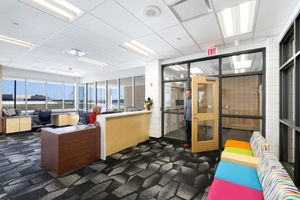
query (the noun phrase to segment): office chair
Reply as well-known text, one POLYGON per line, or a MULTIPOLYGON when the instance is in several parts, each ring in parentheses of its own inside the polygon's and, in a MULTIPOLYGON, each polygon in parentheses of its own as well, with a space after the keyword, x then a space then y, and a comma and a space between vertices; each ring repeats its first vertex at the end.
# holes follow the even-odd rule
POLYGON ((84 115, 85 124, 89 124, 90 122, 90 117, 91 113, 89 112, 85 112, 84 115))
POLYGON ((79 118, 79 123, 81 124, 85 124, 85 111, 83 110, 78 110, 79 118))
POLYGON ((37 130, 40 131, 41 129, 42 128, 47 127, 52 125, 51 120, 51 115, 52 111, 50 110, 40 110, 38 116, 39 121, 39 125, 42 126, 37 130))

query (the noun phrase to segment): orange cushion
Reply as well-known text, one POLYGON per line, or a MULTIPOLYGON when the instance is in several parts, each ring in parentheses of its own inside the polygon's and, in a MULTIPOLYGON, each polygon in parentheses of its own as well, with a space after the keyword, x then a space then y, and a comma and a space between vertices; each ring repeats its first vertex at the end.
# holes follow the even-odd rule
POLYGON ((232 147, 241 148, 245 149, 252 150, 249 142, 240 141, 236 140, 227 140, 225 144, 225 147, 232 147))

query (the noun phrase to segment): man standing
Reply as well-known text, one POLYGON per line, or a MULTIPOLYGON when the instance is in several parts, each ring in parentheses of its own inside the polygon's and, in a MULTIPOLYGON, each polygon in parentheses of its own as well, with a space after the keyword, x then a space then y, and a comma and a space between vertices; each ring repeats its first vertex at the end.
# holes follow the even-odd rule
POLYGON ((191 131, 192 113, 192 106, 191 89, 188 89, 187 91, 186 106, 185 104, 184 114, 184 118, 186 122, 186 144, 184 144, 184 147, 187 148, 191 146, 191 131))

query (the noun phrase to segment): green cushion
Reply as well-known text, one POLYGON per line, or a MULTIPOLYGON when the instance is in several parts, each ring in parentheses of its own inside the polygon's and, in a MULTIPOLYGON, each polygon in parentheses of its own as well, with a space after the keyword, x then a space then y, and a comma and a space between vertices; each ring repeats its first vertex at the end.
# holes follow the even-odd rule
POLYGON ((253 157, 254 155, 252 150, 245 149, 233 147, 226 147, 224 150, 224 151, 243 155, 251 156, 253 157))

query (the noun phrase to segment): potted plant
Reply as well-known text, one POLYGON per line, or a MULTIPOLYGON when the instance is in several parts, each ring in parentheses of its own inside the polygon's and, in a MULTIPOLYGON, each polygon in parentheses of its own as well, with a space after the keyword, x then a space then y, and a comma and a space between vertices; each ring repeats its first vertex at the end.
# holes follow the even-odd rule
POLYGON ((153 107, 153 101, 149 96, 145 101, 145 102, 144 106, 146 110, 151 111, 151 110, 153 107))

